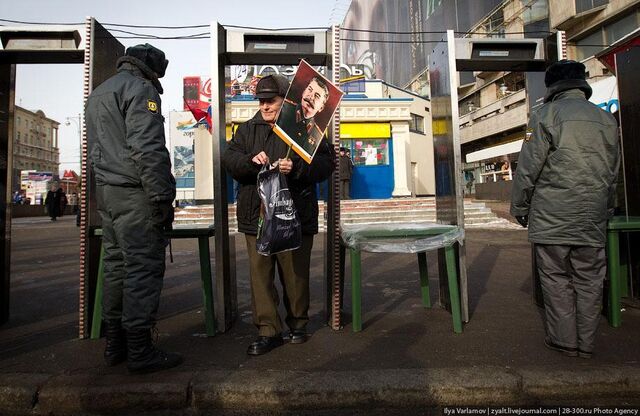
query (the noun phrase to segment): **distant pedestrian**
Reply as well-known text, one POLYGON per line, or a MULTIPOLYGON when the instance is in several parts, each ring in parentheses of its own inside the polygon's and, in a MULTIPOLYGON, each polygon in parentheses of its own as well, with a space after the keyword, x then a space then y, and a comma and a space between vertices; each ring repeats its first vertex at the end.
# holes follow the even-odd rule
POLYGON ((51 221, 57 221, 57 217, 61 216, 62 196, 63 198, 64 193, 61 188, 59 188, 57 183, 53 183, 50 185, 50 189, 47 193, 45 199, 45 205, 47 212, 50 217, 51 221))
POLYGON ((547 335, 544 342, 547 347, 569 356, 591 357, 601 310, 603 283, 606 272, 605 242, 607 220, 614 207, 616 182, 620 160, 616 120, 612 115, 587 101, 593 91, 585 79, 585 65, 574 61, 563 60, 550 66, 545 75, 546 94, 544 105, 532 115, 519 158, 512 192, 511 213, 523 227, 529 226, 529 239, 533 244, 544 297, 547 335))
POLYGON ((340 199, 345 200, 351 199, 350 198, 351 181, 353 168, 353 163, 350 157, 347 153, 347 149, 344 147, 340 147, 339 155, 339 172, 341 184, 341 194, 340 199))

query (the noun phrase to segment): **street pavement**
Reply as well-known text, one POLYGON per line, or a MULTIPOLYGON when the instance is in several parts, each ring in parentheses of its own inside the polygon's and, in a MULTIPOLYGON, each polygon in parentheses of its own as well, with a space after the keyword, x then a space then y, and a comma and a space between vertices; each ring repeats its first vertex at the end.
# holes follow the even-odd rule
POLYGON ((11 293, 11 319, 0 328, 0 415, 92 415, 96 414, 143 415, 256 414, 371 415, 440 414, 456 406, 494 406, 498 408, 550 406, 558 412, 567 409, 594 415, 592 406, 617 406, 636 410, 640 404, 640 310, 625 307, 622 328, 612 328, 602 317, 593 359, 568 358, 543 346, 542 311, 532 302, 531 251, 524 229, 467 229, 466 239, 470 316, 462 334, 453 333, 451 315, 438 304, 437 254, 428 253, 432 309, 422 307, 416 255, 362 253, 363 332, 351 331, 349 264, 348 258, 342 331, 333 331, 324 324, 323 234, 317 235, 312 256, 310 340, 302 345, 287 344, 262 357, 248 357, 244 351, 256 335, 251 319, 247 256, 243 238, 236 238, 238 318, 231 331, 209 338, 205 334, 196 240, 174 240, 173 263, 168 263, 158 320, 159 346, 185 355, 185 364, 171 370, 144 376, 129 376, 124 365, 108 368, 102 362, 103 340, 78 339, 78 308, 79 232, 72 217, 64 217, 55 223, 42 217, 14 219, 12 224, 11 293))

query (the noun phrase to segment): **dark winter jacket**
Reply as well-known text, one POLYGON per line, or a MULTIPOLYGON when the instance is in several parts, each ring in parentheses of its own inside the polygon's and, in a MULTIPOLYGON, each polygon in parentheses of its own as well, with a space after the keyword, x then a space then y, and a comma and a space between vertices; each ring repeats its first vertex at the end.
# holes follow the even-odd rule
MULTIPOLYGON (((266 123, 259 112, 252 119, 239 126, 223 155, 222 160, 223 166, 239 184, 239 189, 237 203, 238 232, 249 234, 257 234, 257 225, 259 216, 260 202, 257 190, 257 176, 262 166, 252 162, 253 157, 262 151, 266 153, 271 163, 287 155, 288 145, 273 132, 270 124, 266 123)), ((335 153, 327 141, 323 139, 313 159, 311 164, 305 163, 295 152, 291 151, 289 156, 293 163, 292 172, 286 176, 289 188, 296 208, 301 221, 303 234, 316 234, 318 230, 318 205, 315 184, 328 178, 335 167, 335 153)))
POLYGON ((511 214, 515 216, 529 215, 529 240, 534 243, 601 247, 605 245, 608 210, 614 206, 615 184, 619 166, 619 145, 616 122, 613 116, 587 101, 585 94, 591 93, 576 85, 574 79, 567 82, 555 84, 548 92, 546 103, 532 115, 525 140, 520 153, 512 191, 511 214))
POLYGON ((97 184, 131 187, 142 187, 151 202, 171 202, 175 197, 175 180, 171 173, 170 155, 165 145, 164 124, 159 93, 162 89, 155 73, 141 61, 133 57, 125 56, 118 61, 118 73, 97 87, 88 98, 86 110, 86 119, 89 153, 97 184))

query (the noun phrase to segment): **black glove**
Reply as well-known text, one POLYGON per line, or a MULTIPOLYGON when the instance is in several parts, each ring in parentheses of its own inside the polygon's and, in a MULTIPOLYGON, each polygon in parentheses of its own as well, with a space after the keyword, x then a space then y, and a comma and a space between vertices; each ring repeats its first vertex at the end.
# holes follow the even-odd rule
POLYGON ((171 201, 162 201, 157 203, 156 204, 157 220, 159 224, 161 224, 164 230, 168 231, 172 230, 172 225, 174 218, 174 209, 173 205, 171 201))
POLYGON ((515 218, 520 225, 525 228, 527 228, 528 224, 528 215, 524 215, 526 216, 515 216, 515 218))

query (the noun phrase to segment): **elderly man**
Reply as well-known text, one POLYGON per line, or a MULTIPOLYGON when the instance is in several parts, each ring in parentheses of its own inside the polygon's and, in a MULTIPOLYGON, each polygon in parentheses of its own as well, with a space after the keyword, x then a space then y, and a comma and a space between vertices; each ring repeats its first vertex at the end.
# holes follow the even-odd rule
POLYGON ((288 135, 293 140, 308 153, 312 155, 321 139, 323 132, 317 125, 314 118, 317 114, 323 110, 329 96, 329 90, 324 80, 319 77, 313 77, 302 93, 300 102, 296 103, 288 99, 283 103, 281 113, 278 119, 278 124, 288 135))
POLYGON ((259 101, 259 110, 252 119, 240 125, 222 157, 222 164, 232 177, 239 182, 237 209, 238 231, 245 234, 249 263, 253 320, 258 330, 258 338, 246 349, 249 355, 261 355, 283 345, 283 326, 279 311, 280 298, 274 280, 277 269, 282 286, 282 295, 286 312, 285 322, 289 329, 289 340, 292 345, 306 342, 310 296, 309 287, 310 265, 314 234, 318 233, 318 203, 314 185, 329 177, 333 169, 334 152, 329 143, 320 136, 317 153, 310 165, 293 152, 287 159, 288 145, 273 132, 273 127, 284 100, 289 84, 285 77, 270 74, 259 81, 256 88, 256 97, 259 101), (256 247, 256 238, 260 216, 260 200, 256 183, 258 174, 263 165, 278 163, 278 169, 285 177, 302 226, 302 245, 297 249, 266 256, 259 254, 256 247))
POLYGON ((606 271, 605 242, 608 213, 613 210, 616 180, 619 166, 619 147, 616 122, 613 116, 587 101, 592 91, 585 79, 585 65, 574 61, 563 60, 550 66, 545 76, 547 91, 544 105, 532 115, 526 137, 520 153, 512 194, 511 212, 523 227, 529 226, 529 239, 533 244, 544 297, 547 334, 544 345, 568 356, 591 358, 600 314, 603 282, 606 271))

